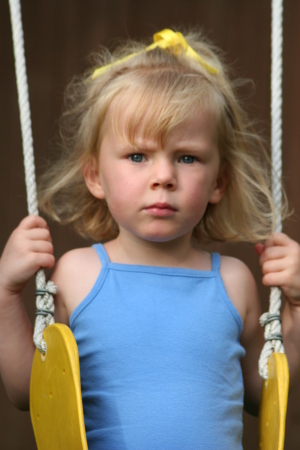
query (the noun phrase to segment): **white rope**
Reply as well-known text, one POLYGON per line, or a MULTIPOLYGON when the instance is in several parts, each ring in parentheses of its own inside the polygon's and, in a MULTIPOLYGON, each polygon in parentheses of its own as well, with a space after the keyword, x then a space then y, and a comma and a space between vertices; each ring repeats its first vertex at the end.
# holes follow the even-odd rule
MULTIPOLYGON (((281 214, 282 200, 281 182, 282 172, 282 58, 283 36, 283 0, 272 0, 272 31, 271 44, 272 48, 271 63, 271 155, 273 168, 272 189, 273 196, 276 207, 276 222, 275 227, 277 232, 282 232, 282 226, 281 214)), ((261 324, 265 327, 264 334, 266 342, 261 353, 259 361, 259 373, 264 379, 268 379, 268 359, 273 352, 284 353, 284 348, 282 343, 280 313, 281 301, 281 292, 279 288, 275 287, 271 289, 269 312, 261 315, 261 324)))
MULTIPOLYGON (((18 96, 23 147, 26 189, 27 193, 27 199, 28 213, 38 215, 38 208, 34 158, 32 132, 27 79, 25 57, 20 0, 9 0, 13 39, 18 96)), ((54 310, 54 304, 52 294, 56 293, 56 288, 52 282, 46 283, 45 272, 41 270, 36 273, 36 286, 39 293, 36 300, 37 312, 33 339, 38 350, 44 353, 46 352, 46 344, 43 339, 42 335, 44 330, 49 324, 54 322, 53 316, 54 310)))

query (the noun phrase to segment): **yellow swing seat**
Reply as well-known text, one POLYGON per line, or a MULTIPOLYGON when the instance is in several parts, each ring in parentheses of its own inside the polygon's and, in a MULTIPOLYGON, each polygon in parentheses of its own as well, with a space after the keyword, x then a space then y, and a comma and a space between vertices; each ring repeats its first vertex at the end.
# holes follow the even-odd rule
POLYGON ((268 380, 265 380, 263 384, 259 418, 259 449, 266 450, 284 450, 285 425, 287 407, 289 384, 289 372, 287 359, 285 353, 273 353, 268 360, 268 380))
POLYGON ((43 337, 47 344, 47 352, 44 356, 36 349, 32 367, 30 386, 30 414, 38 450, 88 450, 85 429, 81 393, 79 360, 77 344, 71 330, 65 324, 54 324, 47 327, 44 331, 43 337))

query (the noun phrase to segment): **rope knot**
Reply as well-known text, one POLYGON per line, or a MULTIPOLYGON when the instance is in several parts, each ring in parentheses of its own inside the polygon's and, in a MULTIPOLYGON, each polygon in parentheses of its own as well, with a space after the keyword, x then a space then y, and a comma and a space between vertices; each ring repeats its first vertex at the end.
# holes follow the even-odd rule
POLYGON ((273 352, 280 353, 284 353, 283 341, 281 331, 281 320, 280 316, 281 298, 281 292, 279 288, 273 287, 270 294, 270 307, 269 311, 261 315, 260 319, 260 323, 264 328, 264 333, 265 343, 260 356, 259 361, 259 373, 264 379, 268 379, 268 360, 273 352))
POLYGON ((264 326, 276 320, 280 322, 281 324, 281 319, 280 314, 267 312, 261 315, 259 320, 261 325, 261 326, 265 327, 264 326))
POLYGON ((53 281, 49 280, 46 284, 45 288, 37 288, 36 291, 36 296, 43 296, 43 297, 47 295, 55 295, 57 292, 57 287, 54 283, 53 281))
POLYGON ((33 336, 33 340, 36 347, 40 352, 45 354, 47 348, 46 343, 43 338, 43 333, 45 328, 49 325, 54 323, 54 301, 53 297, 57 292, 57 288, 55 284, 50 279, 46 284, 44 272, 40 271, 37 274, 36 304, 36 316, 34 332, 33 336))

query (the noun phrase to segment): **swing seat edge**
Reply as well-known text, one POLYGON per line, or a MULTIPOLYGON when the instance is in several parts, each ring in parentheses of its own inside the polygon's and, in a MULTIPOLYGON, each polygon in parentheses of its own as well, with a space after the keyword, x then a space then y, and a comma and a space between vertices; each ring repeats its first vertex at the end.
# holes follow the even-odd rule
POLYGON ((284 450, 285 427, 287 407, 289 386, 289 372, 287 359, 285 353, 273 353, 268 360, 268 368, 269 378, 263 383, 259 417, 259 450, 284 450))
POLYGON ((46 356, 43 360, 39 351, 35 350, 30 381, 30 414, 35 437, 38 450, 45 450, 50 448, 57 449, 88 450, 86 438, 81 392, 79 360, 77 344, 69 327, 62 324, 53 324, 45 329, 43 337, 47 345, 47 351, 46 356))

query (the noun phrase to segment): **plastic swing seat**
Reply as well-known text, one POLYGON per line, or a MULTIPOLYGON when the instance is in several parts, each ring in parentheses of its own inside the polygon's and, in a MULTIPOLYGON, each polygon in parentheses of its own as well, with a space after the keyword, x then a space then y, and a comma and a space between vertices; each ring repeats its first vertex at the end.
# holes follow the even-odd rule
POLYGON ((285 353, 273 353, 268 360, 268 380, 265 380, 263 384, 259 418, 259 449, 266 450, 284 450, 285 424, 289 386, 289 372, 287 359, 285 353))
MULTIPOLYGON (((44 338, 47 344, 47 355, 42 355, 36 350, 33 362, 30 386, 30 413, 37 446, 39 450, 59 449, 88 450, 85 431, 81 394, 79 361, 77 345, 71 330, 65 325, 55 324, 46 328, 44 332, 44 338)), ((266 450, 284 450, 285 421, 287 405, 289 378, 288 365, 285 354, 279 353, 273 353, 268 360, 269 379, 263 385, 259 423, 259 449, 266 450)))
POLYGON ((44 356, 36 349, 32 367, 30 386, 30 414, 38 450, 88 450, 86 438, 81 393, 79 361, 77 345, 71 330, 64 324, 52 324, 45 329, 43 336, 47 344, 47 352, 44 356))

